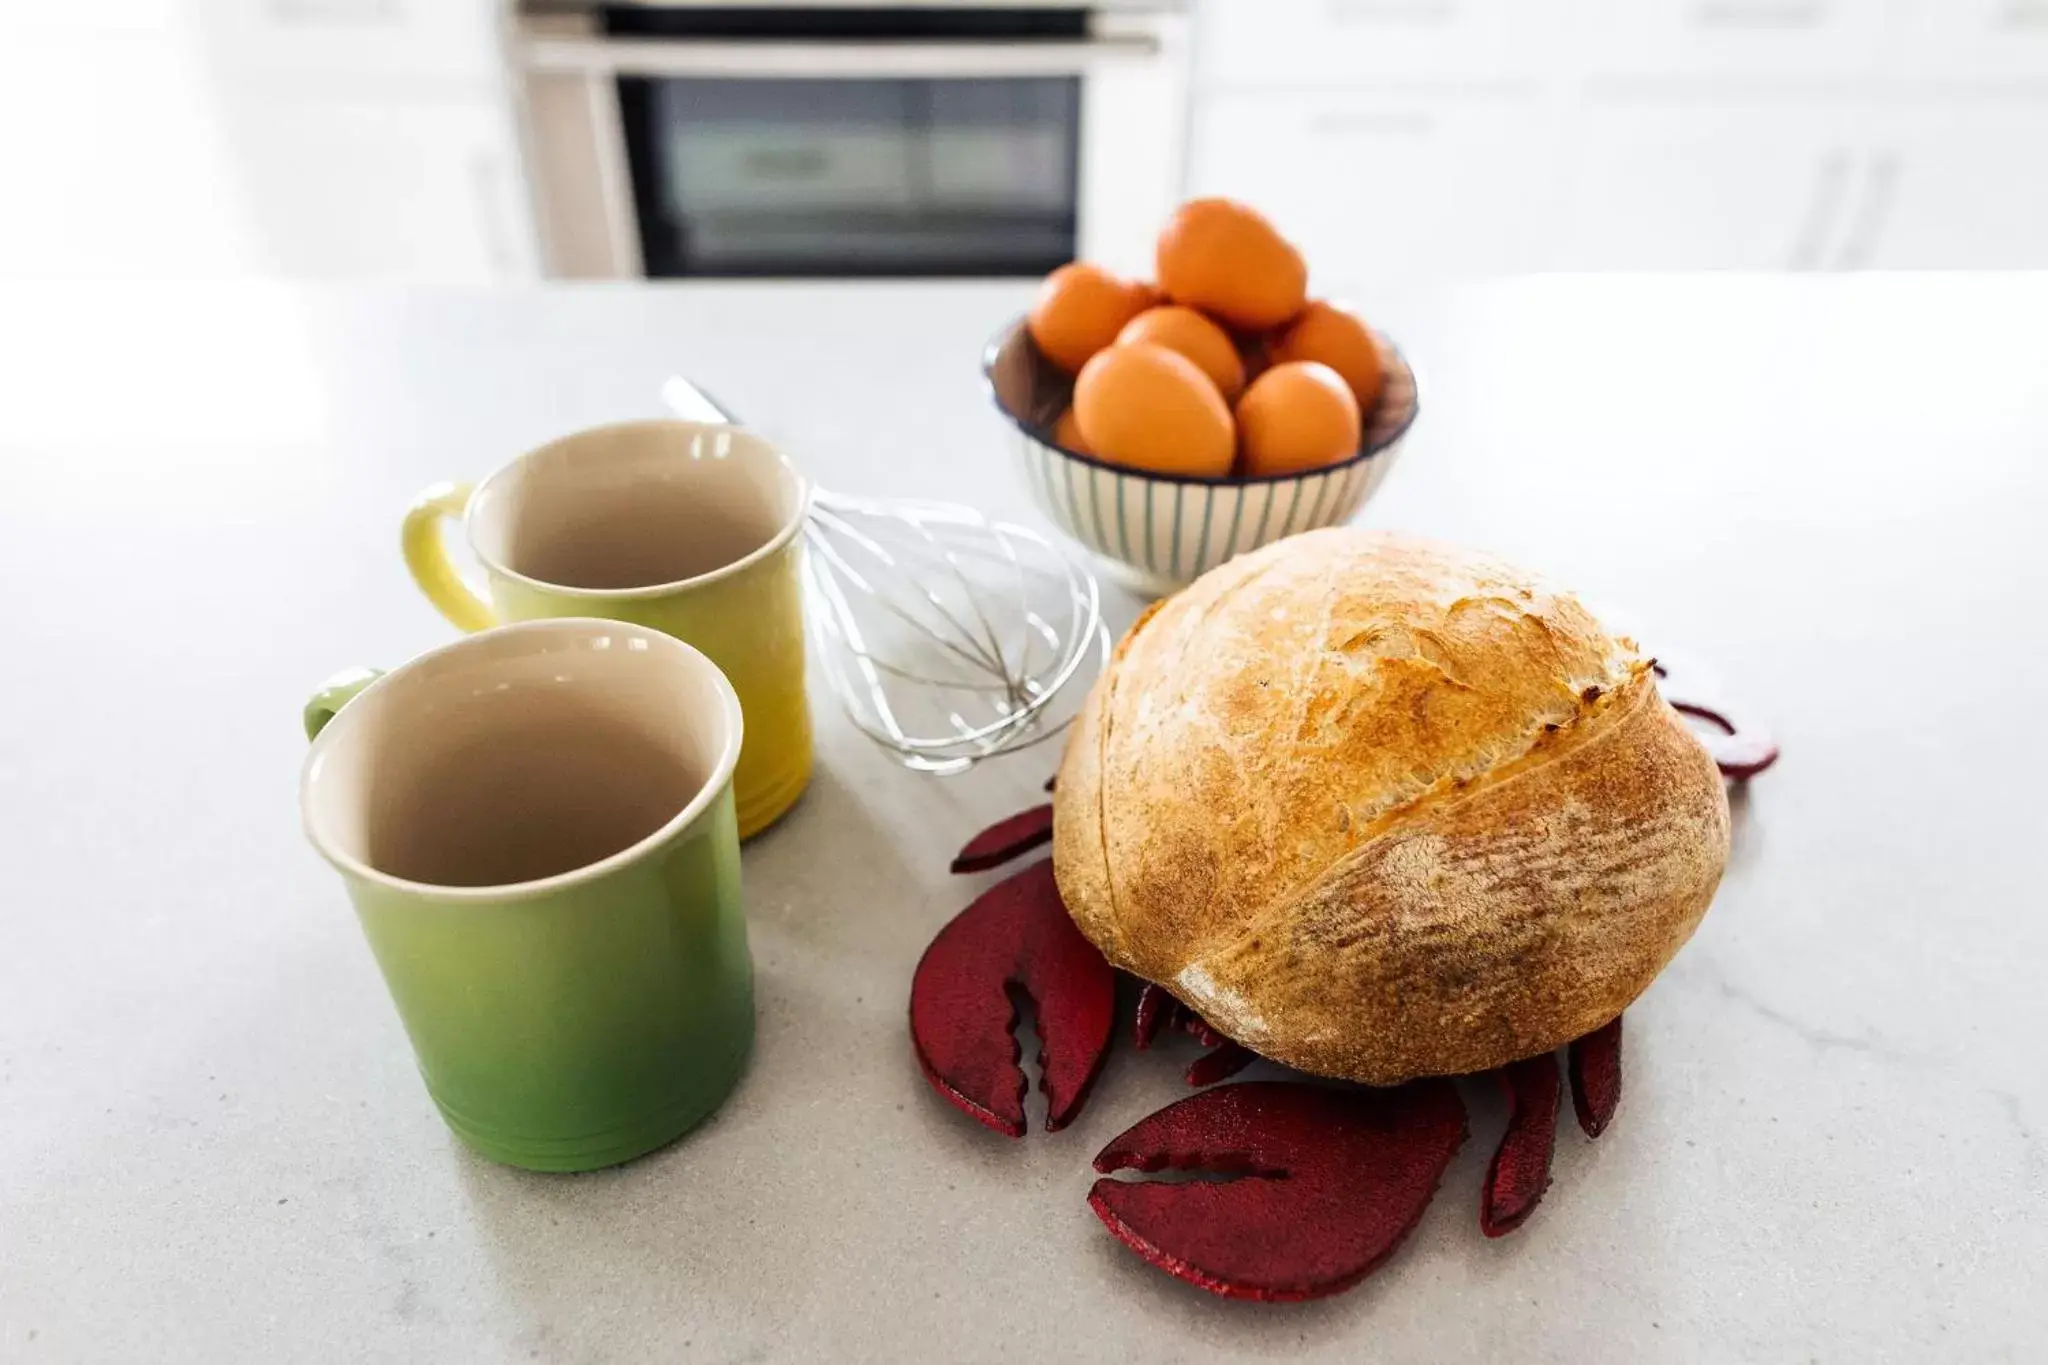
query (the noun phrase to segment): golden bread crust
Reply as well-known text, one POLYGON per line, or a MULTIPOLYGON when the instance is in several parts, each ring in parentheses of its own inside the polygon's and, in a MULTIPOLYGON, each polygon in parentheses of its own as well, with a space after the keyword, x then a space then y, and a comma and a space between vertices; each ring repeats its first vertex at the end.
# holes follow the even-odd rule
POLYGON ((1076 922, 1116 965, 1168 986, 1219 1031, 1270 1058, 1313 1072, 1377 1083, 1484 1069, 1570 1041, 1618 1015, 1677 951, 1709 904, 1727 855, 1728 815, 1721 779, 1703 748, 1657 694, 1650 665, 1565 594, 1493 558, 1386 533, 1335 527, 1277 543, 1213 571, 1135 625, 1088 699, 1068 739, 1057 791, 1054 854, 1061 892, 1076 922))

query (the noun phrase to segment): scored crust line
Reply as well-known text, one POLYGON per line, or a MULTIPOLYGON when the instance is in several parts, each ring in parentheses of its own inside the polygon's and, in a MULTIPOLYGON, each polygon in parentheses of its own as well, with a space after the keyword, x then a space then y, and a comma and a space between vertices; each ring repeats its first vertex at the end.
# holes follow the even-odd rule
MULTIPOLYGON (((1267 932, 1269 921, 1285 917, 1309 893, 1328 879, 1330 873, 1363 854, 1391 825, 1425 806, 1454 806, 1519 779, 1543 765, 1530 761, 1541 747, 1546 748, 1545 762, 1564 757, 1558 747, 1541 745, 1542 730, 1516 757, 1495 763, 1478 776, 1463 781, 1447 774, 1413 797, 1385 811, 1364 827, 1358 842, 1305 879, 1295 896, 1272 904, 1239 935, 1186 966, 1176 981, 1186 989, 1210 979, 1205 964, 1232 951, 1243 942, 1267 932), (1189 973, 1200 973, 1197 982, 1188 981, 1189 973)), ((1639 687, 1648 671, 1647 661, 1637 658, 1629 678, 1591 703, 1580 702, 1576 716, 1560 725, 1557 735, 1571 734, 1577 741, 1573 749, 1583 749, 1606 737, 1613 725, 1589 732, 1586 721, 1615 712, 1622 720, 1658 696, 1654 686, 1639 687), (1629 693, 1626 711, 1620 698, 1629 693)), ((1209 999, 1219 1000, 1220 992, 1209 999)))

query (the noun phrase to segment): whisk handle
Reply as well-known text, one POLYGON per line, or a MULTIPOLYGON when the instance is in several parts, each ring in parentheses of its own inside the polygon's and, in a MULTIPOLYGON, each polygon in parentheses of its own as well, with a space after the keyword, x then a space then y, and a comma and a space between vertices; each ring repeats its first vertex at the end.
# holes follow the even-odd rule
POLYGON ((679 375, 673 375, 662 384, 662 398, 675 416, 684 420, 726 424, 738 424, 737 417, 695 383, 679 375))

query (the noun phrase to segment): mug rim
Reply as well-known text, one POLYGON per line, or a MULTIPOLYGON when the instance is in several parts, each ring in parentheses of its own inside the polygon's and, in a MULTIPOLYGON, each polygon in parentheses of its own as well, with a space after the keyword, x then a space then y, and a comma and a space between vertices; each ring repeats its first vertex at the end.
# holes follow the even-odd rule
POLYGON ((583 427, 548 440, 511 458, 477 483, 463 511, 464 538, 475 558, 490 572, 552 595, 602 602, 649 599, 703 586, 730 577, 767 559, 786 547, 805 523, 815 490, 811 481, 778 446, 750 428, 731 423, 702 422, 678 418, 649 418, 625 420, 583 427), (550 581, 517 571, 482 550, 469 509, 491 486, 544 453, 591 436, 649 429, 684 430, 691 433, 728 432, 760 446, 793 482, 795 494, 789 514, 769 539, 739 558, 699 574, 665 582, 626 588, 589 588, 550 581))
POLYGON ((724 672, 696 647, 657 629, 607 618, 557 617, 501 625, 461 637, 425 651, 377 678, 347 703, 310 743, 300 771, 299 796, 302 829, 317 853, 340 872, 386 890, 420 898, 458 904, 491 904, 530 899, 590 883, 634 862, 693 826, 731 783, 743 741, 743 714, 737 694, 724 672), (320 764, 338 732, 347 736, 346 710, 449 655, 515 635, 552 635, 587 637, 614 633, 651 642, 651 648, 677 651, 692 667, 701 666, 712 677, 726 729, 718 756, 692 798, 658 828, 623 849, 591 863, 542 878, 481 886, 459 886, 409 880, 383 871, 321 839, 311 816, 308 794, 320 764))

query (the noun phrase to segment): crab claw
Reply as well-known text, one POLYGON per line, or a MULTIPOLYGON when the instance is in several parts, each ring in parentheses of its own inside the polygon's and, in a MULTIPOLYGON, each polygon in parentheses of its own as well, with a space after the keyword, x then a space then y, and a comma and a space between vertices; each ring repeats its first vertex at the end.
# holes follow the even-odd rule
POLYGON ((1620 1056, 1622 1023, 1620 1015, 1610 1023, 1569 1045, 1568 1062, 1575 1113, 1579 1124, 1589 1138, 1598 1138, 1608 1125, 1618 1105, 1621 1088, 1620 1056))
POLYGON ((967 874, 989 870, 1051 841, 1053 826, 1053 807, 1047 803, 1009 817, 985 829, 969 840, 952 862, 950 871, 955 874, 967 874))
POLYGON ((1249 1082, 1207 1090, 1149 1116, 1112 1141, 1094 1160, 1097 1171, 1199 1169, 1240 1175, 1229 1182, 1152 1182, 1100 1179, 1090 1191, 1089 1205, 1117 1238, 1150 1263, 1179 1278, 1224 1297, 1277 1301, 1306 1300, 1343 1291, 1379 1267, 1418 1222, 1466 1131, 1465 1111, 1453 1085, 1434 1078, 1393 1090, 1339 1089, 1289 1082, 1249 1082))
POLYGON ((1547 1053, 1512 1063, 1495 1073, 1511 1104, 1508 1125, 1492 1160, 1482 1193, 1481 1230, 1490 1238, 1503 1236, 1519 1227, 1535 1209, 1550 1182, 1550 1165, 1554 1143, 1560 1084, 1555 1054, 1547 1053))
POLYGON ((927 1080, 950 1101, 985 1125, 1013 1137, 1023 1135, 1025 1078, 1017 1065, 1020 1049, 1011 1031, 1017 1018, 1009 990, 1020 987, 1037 1005, 1042 1085, 1048 1099, 1047 1130, 1058 1130, 1077 1114, 1107 1052, 1113 1024, 1115 976, 1107 962, 1074 925, 1060 900, 1049 860, 1037 863, 988 889, 941 930, 918 963, 911 989, 910 1024, 917 1055, 927 1080))

